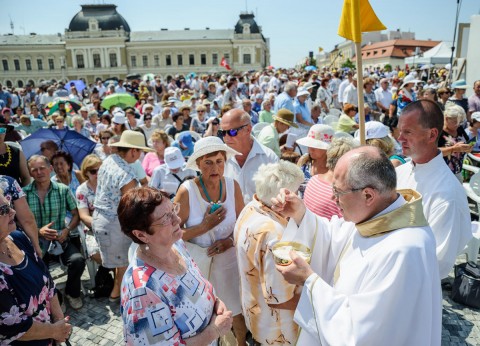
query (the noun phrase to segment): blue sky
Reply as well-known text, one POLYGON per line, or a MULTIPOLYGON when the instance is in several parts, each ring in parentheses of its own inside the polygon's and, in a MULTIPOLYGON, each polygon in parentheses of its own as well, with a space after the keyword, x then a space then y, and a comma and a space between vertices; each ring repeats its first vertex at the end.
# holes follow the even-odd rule
MULTIPOLYGON (((271 63, 275 66, 289 67, 308 55, 309 51, 317 52, 319 47, 323 47, 327 52, 344 39, 337 35, 338 24, 343 2, 342 0, 304 0, 299 2, 280 0, 187 0, 179 1, 145 0, 138 1, 126 0, 109 1, 105 0, 88 1, 74 0, 2 0, 2 9, 0 16, 0 34, 10 33, 10 16, 14 23, 16 34, 35 32, 39 34, 53 34, 64 31, 68 26, 72 17, 81 9, 80 4, 105 3, 113 3, 118 6, 117 10, 127 21, 133 31, 156 30, 163 28, 182 30, 186 27, 193 29, 220 29, 233 28, 237 21, 239 14, 247 9, 256 15, 257 23, 262 26, 264 36, 270 38, 271 56, 271 63)), ((416 32, 416 39, 452 40, 457 0, 369 0, 378 16, 388 29, 416 32)), ((462 0, 462 4, 459 22, 469 22, 470 16, 480 13, 480 0, 462 0)))

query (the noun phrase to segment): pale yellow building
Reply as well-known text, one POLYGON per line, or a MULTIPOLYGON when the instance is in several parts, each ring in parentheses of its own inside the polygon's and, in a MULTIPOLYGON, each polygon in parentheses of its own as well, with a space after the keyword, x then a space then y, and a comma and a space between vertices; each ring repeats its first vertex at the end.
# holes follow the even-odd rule
POLYGON ((73 17, 68 27, 63 34, 51 35, 0 35, 0 80, 4 85, 22 87, 28 82, 35 84, 45 80, 73 80, 83 78, 90 84, 98 78, 106 79, 110 77, 124 78, 129 74, 136 73, 141 74, 152 73, 164 77, 175 74, 225 72, 225 68, 219 65, 224 56, 233 70, 237 71, 258 70, 270 65, 269 39, 263 36, 261 28, 256 22, 253 13, 241 13, 238 21, 233 29, 211 29, 195 30, 191 29, 132 32, 127 22, 116 10, 116 5, 82 5, 82 9, 73 17))

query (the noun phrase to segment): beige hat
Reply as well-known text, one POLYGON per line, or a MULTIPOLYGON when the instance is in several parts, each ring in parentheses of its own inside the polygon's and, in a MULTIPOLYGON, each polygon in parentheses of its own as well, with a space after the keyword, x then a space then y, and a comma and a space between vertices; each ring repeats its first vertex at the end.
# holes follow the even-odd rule
POLYGON ((231 157, 235 155, 242 155, 231 148, 224 143, 219 137, 214 136, 210 136, 201 139, 196 142, 194 148, 194 152, 189 158, 187 162, 186 168, 192 169, 197 171, 201 170, 198 167, 196 162, 198 158, 200 158, 208 154, 218 151, 222 151, 226 152, 227 160, 231 157))
POLYGON ((298 126, 294 121, 294 115, 290 110, 283 108, 278 110, 278 112, 274 115, 271 117, 275 120, 283 123, 289 126, 293 127, 298 128, 298 126))
POLYGON ((110 146, 117 147, 133 148, 142 150, 148 152, 155 152, 155 150, 146 146, 145 137, 142 133, 130 130, 126 130, 122 133, 120 141, 116 143, 110 144, 110 146))

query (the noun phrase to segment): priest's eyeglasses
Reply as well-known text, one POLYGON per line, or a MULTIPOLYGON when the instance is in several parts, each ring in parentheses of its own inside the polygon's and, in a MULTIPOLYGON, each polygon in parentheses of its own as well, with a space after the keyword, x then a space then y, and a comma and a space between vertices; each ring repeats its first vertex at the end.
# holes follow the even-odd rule
POLYGON ((348 190, 344 191, 338 190, 332 183, 332 192, 335 199, 339 199, 340 196, 351 193, 363 190, 365 187, 353 189, 348 190))

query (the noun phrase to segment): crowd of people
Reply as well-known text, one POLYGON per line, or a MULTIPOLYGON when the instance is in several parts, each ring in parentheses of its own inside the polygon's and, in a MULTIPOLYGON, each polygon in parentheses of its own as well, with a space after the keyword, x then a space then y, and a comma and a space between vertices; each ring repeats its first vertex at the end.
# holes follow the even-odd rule
POLYGON ((441 280, 447 277, 459 253, 472 236, 470 214, 463 186, 462 164, 466 154, 480 149, 480 79, 469 87, 463 79, 448 84, 448 70, 376 69, 355 72, 348 69, 314 71, 280 70, 225 74, 179 75, 153 78, 130 74, 126 80, 114 78, 89 85, 63 81, 9 90, 0 84, 0 341, 3 345, 26 341, 39 346, 67 340, 71 331, 70 319, 64 315, 68 306, 76 311, 83 307, 81 276, 88 261, 95 261, 114 280, 107 297, 111 303, 120 305, 126 344, 207 345, 218 343, 245 345, 300 344, 357 344, 440 345, 441 336, 441 280), (41 129, 78 135, 92 145, 92 150, 81 157, 50 137, 41 140, 36 152, 27 154, 23 145, 41 129), (290 266, 277 265, 271 249, 290 229, 313 252, 309 263, 292 251, 290 266), (360 147, 357 81, 359 72, 363 76, 366 145, 360 147), (51 261, 60 261, 67 269, 65 289, 57 290, 48 269, 51 261), (472 96, 465 98, 466 89, 473 88, 472 96), (114 96, 126 101, 108 102, 114 96))

